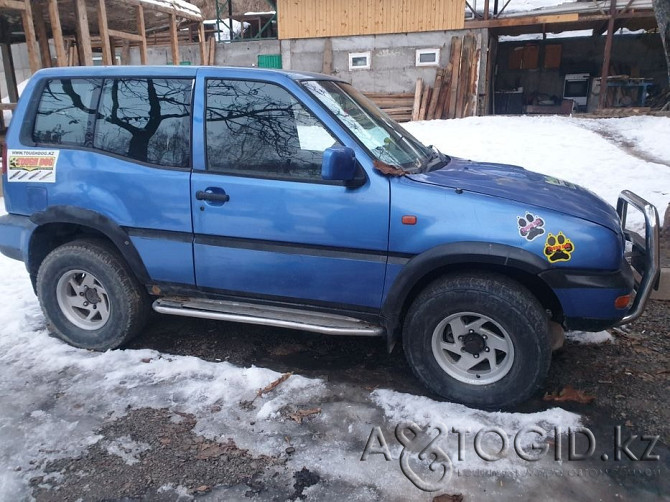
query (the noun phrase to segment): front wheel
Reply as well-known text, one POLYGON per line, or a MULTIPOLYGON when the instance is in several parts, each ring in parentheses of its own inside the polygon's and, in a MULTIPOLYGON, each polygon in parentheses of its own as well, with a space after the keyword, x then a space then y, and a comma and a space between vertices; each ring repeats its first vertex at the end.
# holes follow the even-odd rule
POLYGON ((442 397, 465 404, 485 408, 500 408, 512 406, 529 398, 542 384, 550 367, 551 348, 547 315, 536 298, 521 285, 503 276, 473 273, 448 276, 431 284, 415 299, 406 316, 403 332, 403 345, 408 361, 419 379, 431 390, 442 397))

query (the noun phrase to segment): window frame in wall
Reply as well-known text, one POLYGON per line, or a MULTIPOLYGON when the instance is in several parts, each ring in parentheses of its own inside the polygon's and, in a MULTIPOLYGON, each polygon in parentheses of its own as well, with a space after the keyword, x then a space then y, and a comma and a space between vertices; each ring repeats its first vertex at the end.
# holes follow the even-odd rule
POLYGON ((435 66, 439 66, 440 60, 440 48, 425 48, 423 49, 416 49, 415 54, 415 66, 420 67, 435 66), (421 56, 425 54, 431 54, 435 54, 435 60, 431 62, 421 62, 421 56))
POLYGON ((349 71, 360 70, 371 70, 371 51, 366 51, 364 52, 355 52, 349 53, 349 71), (353 60, 359 58, 363 58, 364 56, 367 60, 367 64, 363 66, 354 66, 353 60))

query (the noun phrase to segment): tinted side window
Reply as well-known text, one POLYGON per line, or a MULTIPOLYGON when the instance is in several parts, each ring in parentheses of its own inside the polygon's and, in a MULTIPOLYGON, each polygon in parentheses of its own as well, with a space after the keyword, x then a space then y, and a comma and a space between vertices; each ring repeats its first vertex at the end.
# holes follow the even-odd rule
POLYGON ((192 80, 182 79, 165 79, 129 78, 121 79, 105 80, 100 101, 99 112, 95 130, 94 147, 104 151, 118 154, 134 160, 172 167, 185 167, 190 165, 190 120, 192 85, 192 80))
POLYGON ((284 89, 276 85, 261 82, 212 80, 207 81, 206 137, 207 147, 207 169, 233 174, 298 179, 321 180, 321 165, 324 150, 338 143, 315 117, 284 89))
POLYGON ((101 84, 101 80, 71 79, 48 80, 42 93, 38 107, 32 136, 34 142, 42 144, 58 144, 80 146, 91 146, 91 137, 86 133, 92 130, 92 125, 95 118, 95 111, 99 91, 101 84))

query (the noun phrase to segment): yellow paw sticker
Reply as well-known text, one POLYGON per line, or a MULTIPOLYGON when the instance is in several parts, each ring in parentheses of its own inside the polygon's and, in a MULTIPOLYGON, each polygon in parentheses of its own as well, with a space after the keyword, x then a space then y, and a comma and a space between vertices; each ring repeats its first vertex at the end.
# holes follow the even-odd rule
POLYGON ((556 235, 549 233, 546 239, 544 250, 544 254, 550 263, 563 262, 570 261, 572 252, 574 251, 574 246, 570 239, 565 236, 562 231, 556 235))

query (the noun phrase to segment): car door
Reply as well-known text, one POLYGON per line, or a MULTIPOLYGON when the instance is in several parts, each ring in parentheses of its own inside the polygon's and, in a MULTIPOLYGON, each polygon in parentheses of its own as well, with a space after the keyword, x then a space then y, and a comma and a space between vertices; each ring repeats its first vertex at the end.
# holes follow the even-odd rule
POLYGON ((215 69, 200 72, 196 89, 196 109, 202 113, 203 140, 195 159, 191 190, 194 233, 194 255, 197 286, 233 294, 293 302, 378 308, 381 301, 387 257, 389 205, 389 188, 387 179, 376 177, 355 188, 347 188, 343 183, 323 181, 320 173, 323 152, 327 147, 352 141, 340 132, 340 139, 321 119, 328 118, 322 110, 314 113, 295 96, 300 93, 299 85, 285 77, 284 84, 241 77, 225 78, 215 69))

